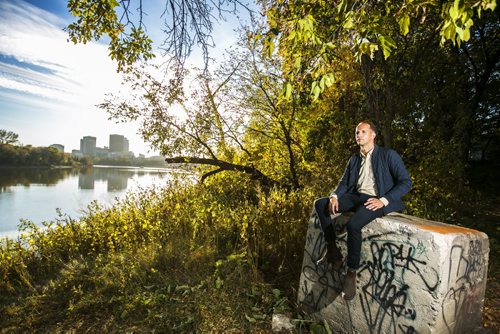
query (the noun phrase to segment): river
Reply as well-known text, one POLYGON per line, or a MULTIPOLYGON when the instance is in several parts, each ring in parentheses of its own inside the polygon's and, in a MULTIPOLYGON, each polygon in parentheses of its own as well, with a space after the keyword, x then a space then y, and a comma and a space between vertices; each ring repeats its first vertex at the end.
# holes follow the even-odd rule
POLYGON ((15 238, 18 234, 18 226, 21 219, 27 219, 40 226, 43 221, 54 220, 57 216, 57 209, 74 218, 80 217, 88 204, 94 200, 106 205, 112 204, 116 198, 123 198, 127 191, 156 184, 160 186, 169 180, 174 170, 158 168, 113 167, 104 166, 96 166, 86 169, 44 168, 0 168, 0 237, 6 237, 15 238))

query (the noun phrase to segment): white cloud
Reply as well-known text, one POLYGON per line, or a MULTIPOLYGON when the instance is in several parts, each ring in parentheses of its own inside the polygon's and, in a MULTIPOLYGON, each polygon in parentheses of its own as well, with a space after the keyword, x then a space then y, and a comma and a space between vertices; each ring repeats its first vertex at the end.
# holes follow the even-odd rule
POLYGON ((66 79, 62 77, 49 74, 42 73, 29 69, 16 66, 10 64, 0 63, 0 87, 2 87, 18 91, 35 95, 42 98, 46 98, 68 102, 71 102, 68 95, 69 91, 75 90, 78 85, 76 82, 66 79))
POLYGON ((30 17, 32 22, 39 24, 39 28, 43 29, 47 26, 62 26, 66 24, 64 20, 53 14, 30 4, 24 1, 2 0, 0 3, 0 22, 4 22, 5 20, 18 21, 16 25, 17 28, 22 27, 25 22, 21 19, 25 17, 30 17))
MULTIPOLYGON (((37 65, 45 68, 51 72, 42 78, 34 71, 22 73, 32 84, 37 86, 52 87, 57 93, 49 97, 67 99, 59 95, 60 91, 72 96, 71 99, 77 106, 81 101, 99 103, 94 97, 101 97, 103 90, 108 91, 119 87, 120 77, 115 72, 116 65, 108 58, 106 46, 95 43, 89 43, 85 45, 77 45, 67 42, 67 34, 59 27, 64 24, 60 19, 49 13, 21 1, 15 3, 5 2, 0 2, 0 54, 13 57, 21 63, 37 65)), ((22 85, 24 91, 30 91, 27 86, 31 84, 23 80, 22 85)), ((32 87, 32 91, 40 93, 38 87, 32 87)))
POLYGON ((56 142, 61 143, 69 150, 78 148, 79 139, 85 135, 94 135, 98 137, 98 145, 106 146, 110 133, 119 133, 128 137, 133 151, 137 153, 148 151, 147 147, 138 136, 136 124, 116 124, 108 119, 104 111, 97 109, 96 104, 102 102, 106 93, 118 91, 121 87, 121 77, 116 72, 116 64, 109 59, 106 46, 97 43, 75 44, 67 42, 67 35, 61 28, 69 23, 48 12, 22 1, 0 0, 0 56, 0 102, 0 123, 9 124, 24 135, 23 142, 27 144, 40 145, 49 145, 56 142), (21 113, 23 105, 30 119, 22 119, 21 113), (13 121, 12 111, 19 115, 17 123, 13 121), (30 111, 37 110, 36 114, 30 111), (27 124, 31 126, 22 128, 27 124))
MULTIPOLYGON (((105 93, 115 93, 123 90, 120 77, 116 72, 116 64, 110 60, 106 46, 98 43, 74 44, 67 42, 67 35, 62 29, 68 22, 48 12, 21 0, 0 0, 0 56, 4 56, 4 62, 0 57, 0 124, 5 123, 7 118, 12 123, 12 115, 6 116, 9 110, 21 110, 23 105, 28 110, 38 109, 37 119, 20 120, 16 126, 24 135, 23 142, 35 145, 47 145, 57 142, 64 144, 67 149, 78 148, 79 139, 85 135, 93 135, 98 137, 98 145, 104 146, 110 133, 119 133, 128 137, 133 151, 137 153, 147 151, 147 147, 136 133, 138 128, 136 124, 124 124, 118 125, 108 120, 105 112, 94 107, 103 101, 105 93), (21 129, 27 123, 32 124, 29 129, 21 129), (2 100, 7 102, 2 105, 2 100)), ((214 37, 217 47, 211 50, 211 56, 221 59, 222 51, 236 42, 235 35, 232 30, 237 23, 231 16, 228 21, 214 24, 214 37)), ((157 43, 162 37, 158 7, 163 10, 164 2, 160 0, 147 1, 147 16, 148 32, 157 43)), ((188 63, 199 68, 203 66, 203 59, 199 51, 195 49, 188 63)), ((155 62, 160 63, 163 59, 159 56, 155 62)), ((35 117, 32 112, 29 117, 35 117)))

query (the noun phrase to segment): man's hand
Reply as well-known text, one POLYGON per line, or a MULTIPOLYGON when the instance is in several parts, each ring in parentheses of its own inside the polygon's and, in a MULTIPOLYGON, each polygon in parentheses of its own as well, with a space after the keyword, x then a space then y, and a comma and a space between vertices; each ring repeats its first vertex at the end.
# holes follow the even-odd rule
POLYGON ((338 212, 338 207, 339 205, 338 200, 337 198, 332 196, 330 199, 329 205, 330 211, 333 215, 334 214, 337 212, 338 212))
POLYGON ((384 204, 380 199, 376 198, 369 198, 364 204, 367 209, 374 211, 383 207, 384 205, 384 204))

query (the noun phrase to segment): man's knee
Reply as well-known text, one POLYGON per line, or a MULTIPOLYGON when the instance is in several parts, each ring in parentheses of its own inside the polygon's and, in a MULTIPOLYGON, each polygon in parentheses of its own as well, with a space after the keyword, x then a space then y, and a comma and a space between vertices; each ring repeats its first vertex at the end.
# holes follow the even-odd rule
POLYGON ((319 198, 314 201, 314 206, 316 210, 317 213, 322 212, 324 211, 326 206, 328 202, 328 198, 319 198))
POLYGON ((383 210, 372 211, 365 208, 359 208, 356 212, 351 218, 347 224, 347 231, 361 231, 362 228, 377 218, 383 216, 383 210))

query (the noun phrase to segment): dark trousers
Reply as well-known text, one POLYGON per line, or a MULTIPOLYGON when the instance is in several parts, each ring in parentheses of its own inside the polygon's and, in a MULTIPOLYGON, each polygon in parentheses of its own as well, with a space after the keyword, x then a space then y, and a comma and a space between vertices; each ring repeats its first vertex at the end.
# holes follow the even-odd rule
MULTIPOLYGON (((347 223, 347 266, 352 269, 358 269, 360 265, 360 258, 362 238, 361 229, 373 220, 383 216, 383 209, 381 208, 374 211, 368 209, 363 205, 368 199, 375 196, 348 193, 338 199, 339 204, 339 208, 338 212, 354 211, 354 214, 347 223)), ((333 223, 330 214, 328 197, 316 199, 314 205, 323 231, 328 242, 335 242, 335 238, 327 237, 326 231, 333 232, 333 223)))

